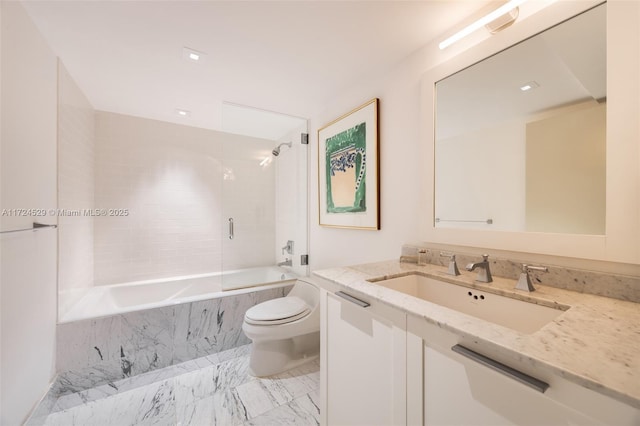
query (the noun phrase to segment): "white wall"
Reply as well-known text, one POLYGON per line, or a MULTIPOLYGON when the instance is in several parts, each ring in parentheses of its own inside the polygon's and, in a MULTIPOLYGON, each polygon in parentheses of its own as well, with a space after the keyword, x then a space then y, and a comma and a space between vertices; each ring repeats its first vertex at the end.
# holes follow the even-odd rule
MULTIPOLYGON (((421 117, 420 83, 424 73, 452 58, 455 63, 456 56, 489 37, 486 32, 479 31, 467 39, 443 51, 438 50, 437 42, 431 43, 391 68, 363 76, 358 83, 344 91, 343 95, 327 102, 327 110, 310 120, 312 141, 310 165, 310 218, 311 270, 387 259, 398 258, 401 244, 419 240, 429 222, 426 209, 434 189, 424 186, 419 171, 426 169, 426 174, 432 173, 432 164, 428 161, 429 155, 424 133, 424 122, 432 117, 421 117), (342 230, 319 227, 317 219, 318 203, 317 174, 317 129, 375 96, 380 99, 381 231, 342 230)), ((620 223, 636 223, 636 227, 630 230, 635 236, 639 220, 636 209, 629 209, 627 205, 609 205, 619 218, 620 223)), ((633 13, 627 13, 625 19, 637 23, 631 28, 628 22, 624 24, 631 32, 633 27, 637 36, 638 11, 630 2, 616 1, 616 7, 625 6, 633 13)), ((637 127, 635 133, 616 135, 618 140, 628 144, 630 152, 637 153, 637 127)), ((635 48, 627 52, 629 64, 637 64, 639 58, 638 43, 629 44, 635 48)), ((628 75, 631 84, 629 90, 637 91, 638 75, 628 75)), ((637 167, 638 158, 635 154, 624 160, 633 167, 637 167)), ((593 261, 584 261, 572 265, 593 268, 593 261)), ((450 244, 459 244, 464 238, 464 231, 458 241, 451 241, 450 244)), ((532 6, 540 8, 543 2, 530 2, 532 6)), ((616 112, 621 120, 625 113, 622 109, 616 112)), ((607 220, 608 229, 616 224, 607 220)), ((501 33, 493 38, 500 39, 501 33)), ((626 121, 638 119, 629 117, 626 121)), ((605 264, 599 268, 608 269, 605 264)), ((626 42, 616 45, 626 46, 626 42)), ((630 193, 631 198, 638 196, 630 193)))
POLYGON ((344 95, 329 102, 326 111, 310 121, 310 199, 310 218, 311 270, 395 258, 399 256, 401 244, 418 239, 418 226, 421 219, 420 208, 425 205, 426 190, 421 187, 419 172, 421 168, 433 166, 421 160, 420 147, 420 85, 422 73, 442 58, 433 55, 435 45, 428 45, 393 67, 362 78, 358 84, 345 91, 344 95), (380 166, 380 215, 381 229, 377 231, 351 230, 320 227, 318 223, 318 151, 318 140, 317 129, 375 97, 379 98, 380 166))
MULTIPOLYGON (((421 117, 421 76, 428 70, 488 37, 480 31, 466 40, 441 52, 437 46, 438 40, 425 46, 397 64, 391 65, 388 69, 372 70, 371 74, 362 76, 352 87, 346 88, 342 96, 328 101, 326 110, 310 120, 310 215, 311 270, 387 259, 398 258, 402 244, 419 239, 419 230, 426 214, 424 210, 429 190, 423 186, 420 171, 425 168, 432 170, 433 166, 427 162, 421 132, 425 117, 421 117), (318 223, 318 177, 317 129, 375 97, 379 98, 380 166, 380 199, 381 229, 377 231, 347 230, 320 227, 318 223)), ((459 29, 481 16, 476 16, 461 24, 459 29)))
POLYGON ((59 214, 59 268, 58 272, 59 312, 61 318, 68 308, 83 295, 83 291, 93 286, 93 273, 94 265, 93 246, 94 218, 89 215, 72 215, 87 209, 92 209, 94 205, 95 126, 94 109, 67 71, 60 61, 58 77, 58 206, 60 210, 74 213, 69 215, 59 214))
POLYGON ((274 263, 275 211, 274 176, 273 167, 259 167, 260 161, 271 153, 273 142, 203 129, 105 112, 96 112, 96 137, 95 200, 97 209, 128 209, 128 216, 95 217, 94 258, 95 285, 213 272, 274 263), (235 220, 235 239, 228 240, 228 216, 235 220))
MULTIPOLYGON (((2 209, 22 208, 47 209, 56 208, 56 74, 57 60, 27 15, 19 2, 1 2, 2 79, 1 104, 2 120, 1 151, 2 189, 0 199, 2 209)), ((54 374, 55 360, 56 286, 56 257, 57 233, 52 228, 34 232, 22 232, 0 236, 2 246, 1 271, 1 382, 0 423, 4 425, 20 424, 45 393, 54 374)), ((2 216, 0 230, 7 230, 31 227, 34 219, 46 223, 56 223, 56 217, 2 216)))
MULTIPOLYGON (((3 421, 4 418, 2 414, 3 410, 3 396, 2 375, 1 366, 2 362, 3 346, 1 335, 2 329, 2 316, 0 313, 0 421, 3 421)), ((0 96, 2 89, 2 74, 3 55, 1 54, 2 50, 3 33, 2 28, 2 7, 0 4, 0 96)), ((1 147, 2 143, 2 102, 0 98, 0 189, 1 189, 3 180, 2 175, 1 147)), ((3 305, 2 278, 2 244, 0 241, 0 309, 3 305)), ((0 192, 0 209, 3 207, 2 198, 0 192)), ((0 225, 0 231, 2 228, 0 225)))
MULTIPOLYGON (((480 31, 466 40, 441 52, 437 46, 438 40, 425 46, 397 64, 391 65, 388 69, 374 70, 368 75, 364 75, 351 87, 345 89, 342 96, 328 101, 326 110, 310 120, 310 183, 309 187, 310 209, 310 270, 397 258, 402 244, 418 240, 420 225, 424 222, 426 213, 422 211, 432 190, 423 187, 420 171, 425 168, 432 170, 433 166, 427 162, 421 132, 425 117, 421 117, 421 87, 422 77, 425 72, 488 37, 480 31), (318 225, 318 175, 317 130, 337 118, 375 97, 379 98, 380 166, 380 199, 381 229, 377 231, 352 230, 325 228, 318 225)), ((480 17, 476 16, 461 24, 460 28, 480 17)), ((532 5, 531 11, 520 15, 534 12, 540 6, 532 5)))

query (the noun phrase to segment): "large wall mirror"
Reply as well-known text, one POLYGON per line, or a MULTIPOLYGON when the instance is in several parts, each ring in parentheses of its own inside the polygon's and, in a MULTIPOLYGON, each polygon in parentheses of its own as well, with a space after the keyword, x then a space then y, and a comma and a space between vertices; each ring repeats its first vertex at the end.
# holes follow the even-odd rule
POLYGON ((604 235, 606 207, 606 4, 601 4, 439 81, 435 85, 435 227, 475 227, 517 231, 604 235))
POLYGON ((579 2, 553 2, 504 31, 448 53, 441 63, 425 73, 422 82, 422 104, 425 162, 434 166, 424 169, 426 212, 420 235, 423 240, 447 245, 576 258, 640 264, 640 101, 640 40, 637 33, 640 7, 635 2, 586 0, 579 2))

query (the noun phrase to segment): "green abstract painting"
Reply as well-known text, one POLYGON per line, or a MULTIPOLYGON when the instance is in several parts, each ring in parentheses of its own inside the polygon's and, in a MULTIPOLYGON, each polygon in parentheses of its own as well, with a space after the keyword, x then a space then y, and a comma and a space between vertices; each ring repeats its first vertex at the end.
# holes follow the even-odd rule
POLYGON ((366 190, 365 185, 366 179, 366 123, 362 122, 344 131, 326 139, 325 159, 326 173, 326 187, 327 213, 366 212, 366 190))
POLYGON ((318 217, 320 226, 366 230, 380 230, 379 187, 378 167, 379 163, 378 104, 379 100, 375 98, 332 121, 318 130, 318 217))

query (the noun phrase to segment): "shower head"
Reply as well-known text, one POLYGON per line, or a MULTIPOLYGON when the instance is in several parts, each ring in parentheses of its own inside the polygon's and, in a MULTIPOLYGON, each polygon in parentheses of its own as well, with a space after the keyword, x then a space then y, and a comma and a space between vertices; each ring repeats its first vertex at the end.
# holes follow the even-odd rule
POLYGON ((288 142, 290 143, 282 143, 272 150, 272 152, 273 156, 277 157, 280 153, 280 150, 282 146, 286 146, 290 147, 292 146, 292 142, 288 142))

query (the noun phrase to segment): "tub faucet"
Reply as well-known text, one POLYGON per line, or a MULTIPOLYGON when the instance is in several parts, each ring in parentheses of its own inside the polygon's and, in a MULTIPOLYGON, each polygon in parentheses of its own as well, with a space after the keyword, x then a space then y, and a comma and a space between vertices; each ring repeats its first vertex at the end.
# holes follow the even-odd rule
POLYGON ((467 264, 465 268, 468 271, 472 271, 479 267, 478 275, 477 273, 476 281, 486 283, 492 282, 492 278, 490 270, 490 267, 488 259, 489 255, 485 254, 484 253, 482 262, 471 263, 467 264))
POLYGON ((277 266, 292 266, 292 259, 288 258, 285 258, 285 261, 277 263, 277 266))

